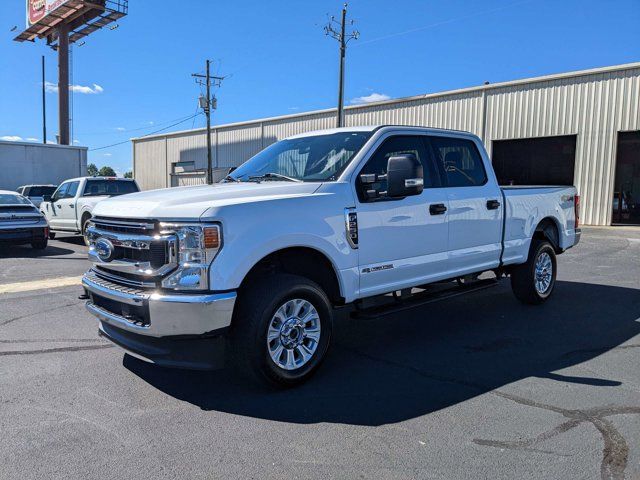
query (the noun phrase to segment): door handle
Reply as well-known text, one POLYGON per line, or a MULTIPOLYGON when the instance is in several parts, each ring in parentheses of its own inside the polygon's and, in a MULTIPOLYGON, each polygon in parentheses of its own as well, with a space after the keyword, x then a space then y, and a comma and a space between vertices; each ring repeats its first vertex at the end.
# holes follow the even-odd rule
POLYGON ((429 211, 431 215, 441 215, 445 213, 447 209, 445 205, 443 204, 431 204, 429 207, 429 211))
POLYGON ((73 210, 74 206, 73 204, 72 204, 70 204, 70 208, 72 208, 73 210))
POLYGON ((501 204, 500 203, 498 200, 489 200, 486 202, 486 206, 488 210, 492 210, 497 209, 499 208, 501 204))

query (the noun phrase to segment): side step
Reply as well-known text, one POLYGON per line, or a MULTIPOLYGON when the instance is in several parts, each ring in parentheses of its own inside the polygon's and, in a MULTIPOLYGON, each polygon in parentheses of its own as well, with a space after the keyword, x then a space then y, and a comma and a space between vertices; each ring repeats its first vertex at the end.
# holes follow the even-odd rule
POLYGON ((405 299, 393 299, 389 302, 363 309, 357 309, 351 313, 351 317, 361 319, 372 319, 378 317, 411 309, 420 306, 478 291, 496 286, 500 283, 498 279, 493 278, 491 279, 480 280, 469 284, 463 284, 438 290, 434 292, 427 290, 414 294, 405 299))

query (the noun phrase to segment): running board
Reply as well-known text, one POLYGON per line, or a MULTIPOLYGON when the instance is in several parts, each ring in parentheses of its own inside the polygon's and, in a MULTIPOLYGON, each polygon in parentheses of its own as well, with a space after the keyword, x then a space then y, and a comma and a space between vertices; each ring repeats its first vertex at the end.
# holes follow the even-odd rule
POLYGON ((351 317, 361 319, 371 319, 411 309, 423 305, 453 298, 470 293, 493 287, 499 285, 499 280, 493 278, 474 282, 468 285, 460 285, 435 292, 431 292, 426 290, 412 295, 405 299, 397 299, 385 304, 374 306, 364 309, 357 309, 351 313, 351 317))

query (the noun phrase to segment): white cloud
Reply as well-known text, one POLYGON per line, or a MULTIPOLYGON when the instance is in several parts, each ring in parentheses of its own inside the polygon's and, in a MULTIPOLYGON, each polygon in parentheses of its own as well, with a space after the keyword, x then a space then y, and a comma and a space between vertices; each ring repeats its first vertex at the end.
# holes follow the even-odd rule
POLYGON ((27 137, 25 140, 29 142, 39 142, 40 140, 38 138, 32 137, 27 137))
POLYGON ((350 102, 352 104, 365 104, 382 101, 389 100, 391 97, 385 94, 376 93, 374 92, 369 95, 365 96, 357 97, 353 98, 350 102))
POLYGON ((295 106, 287 108, 291 111, 298 111, 299 109, 299 107, 298 106, 295 106))
POLYGON ((0 140, 5 141, 12 141, 16 142, 21 141, 24 139, 22 137, 13 135, 6 135, 8 136, 4 136, 0 137, 0 140))
POLYGON ((78 140, 73 140, 74 145, 75 144, 79 144, 81 142, 78 140))
POLYGON ((112 155, 112 153, 104 153, 103 156, 107 157, 111 157, 112 155))
POLYGON ((123 127, 116 127, 115 130, 120 131, 124 131, 127 130, 123 127))
MULTIPOLYGON (((73 92, 83 94, 99 94, 104 92, 104 88, 99 85, 94 83, 93 87, 89 86, 75 85, 70 85, 70 90, 73 92)), ((45 82, 45 91, 51 93, 58 93, 58 85, 51 82, 45 82)))

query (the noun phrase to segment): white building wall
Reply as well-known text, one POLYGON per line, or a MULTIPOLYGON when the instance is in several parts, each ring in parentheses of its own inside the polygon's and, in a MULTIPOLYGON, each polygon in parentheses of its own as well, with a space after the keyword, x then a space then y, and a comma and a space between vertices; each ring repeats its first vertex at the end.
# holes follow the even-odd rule
MULTIPOLYGON (((422 126, 470 131, 481 137, 490 153, 493 141, 499 140, 561 135, 577 135, 574 182, 582 198, 581 213, 583 224, 610 225, 615 167, 617 132, 640 130, 640 63, 631 64, 515 81, 345 108, 345 122, 346 126, 389 124, 422 126)), ((319 111, 219 126, 212 130, 212 149, 214 167, 228 167, 237 166, 268 145, 283 138, 308 131, 335 127, 335 109, 319 111)), ((200 129, 133 140, 135 177, 143 189, 159 188, 171 185, 169 178, 173 163, 193 159, 197 169, 206 167, 206 133, 200 129)))
POLYGON ((32 184, 52 184, 57 185, 67 179, 86 175, 87 167, 87 147, 66 146, 20 142, 8 142, 0 141, 0 189, 15 190, 21 185, 32 184))

